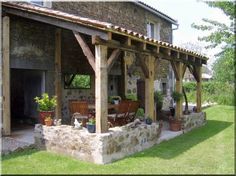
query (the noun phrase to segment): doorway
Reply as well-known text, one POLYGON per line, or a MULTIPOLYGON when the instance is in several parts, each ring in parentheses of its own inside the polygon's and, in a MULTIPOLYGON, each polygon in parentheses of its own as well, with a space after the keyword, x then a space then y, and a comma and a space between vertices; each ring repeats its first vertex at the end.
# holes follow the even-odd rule
POLYGON ((44 91, 45 93, 45 71, 37 70, 15 69, 11 69, 11 124, 11 129, 13 130, 24 129, 28 127, 32 127, 34 124, 38 122, 38 118, 37 105, 34 100, 35 96, 40 96, 44 91))

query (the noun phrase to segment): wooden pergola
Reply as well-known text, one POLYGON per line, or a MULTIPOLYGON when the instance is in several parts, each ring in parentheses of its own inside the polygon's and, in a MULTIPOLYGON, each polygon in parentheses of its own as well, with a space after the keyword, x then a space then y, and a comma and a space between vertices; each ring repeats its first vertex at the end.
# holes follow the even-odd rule
MULTIPOLYGON (((154 40, 143 35, 111 24, 84 18, 54 10, 22 3, 7 3, 3 2, 3 76, 3 124, 4 134, 10 134, 10 97, 9 74, 10 70, 9 59, 9 40, 10 36, 9 31, 10 16, 13 15, 53 25, 57 28, 55 34, 55 92, 58 104, 56 110, 56 117, 61 119, 61 86, 62 82, 61 77, 61 29, 67 29, 72 31, 89 63, 95 72, 95 87, 96 121, 96 133, 103 133, 108 131, 107 120, 107 106, 108 95, 107 91, 108 81, 108 74, 114 63, 122 52, 130 52, 134 53, 139 61, 139 64, 145 76, 145 114, 151 116, 155 121, 154 98, 154 83, 155 63, 162 59, 168 60, 171 64, 175 74, 176 82, 176 91, 182 94, 182 79, 187 67, 195 78, 197 82, 197 112, 201 112, 201 69, 202 65, 207 63, 206 57, 182 48, 163 42, 154 40), (108 57, 108 49, 113 51, 108 57)), ((176 118, 182 117, 182 100, 176 103, 176 118)), ((124 90, 126 86, 124 80, 124 90)))

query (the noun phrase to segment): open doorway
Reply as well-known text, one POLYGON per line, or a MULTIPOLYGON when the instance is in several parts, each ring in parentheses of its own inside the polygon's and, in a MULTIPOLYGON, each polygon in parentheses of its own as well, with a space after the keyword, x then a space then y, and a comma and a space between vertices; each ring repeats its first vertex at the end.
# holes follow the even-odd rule
POLYGON ((34 101, 34 97, 36 96, 40 96, 44 91, 45 93, 45 71, 37 70, 15 69, 11 69, 11 122, 11 126, 12 130, 16 130, 23 129, 30 127, 31 127, 36 123, 38 122, 38 118, 37 105, 34 101))

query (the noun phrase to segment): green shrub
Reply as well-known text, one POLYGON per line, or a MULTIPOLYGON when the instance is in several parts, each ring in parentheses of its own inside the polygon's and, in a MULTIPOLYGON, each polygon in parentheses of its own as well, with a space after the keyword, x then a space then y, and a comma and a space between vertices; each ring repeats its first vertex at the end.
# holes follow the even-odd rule
POLYGON ((196 82, 184 82, 183 85, 185 89, 186 92, 189 92, 196 91, 196 82))
POLYGON ((138 108, 136 115, 138 117, 144 117, 145 116, 144 109, 142 108, 138 108))
POLYGON ((134 101, 137 101, 137 95, 135 94, 129 93, 131 94, 127 94, 126 96, 126 100, 127 99, 134 101))
MULTIPOLYGON (((226 105, 235 105, 235 95, 234 84, 230 84, 226 82, 225 83, 213 81, 208 81, 210 82, 202 82, 202 102, 215 102, 219 104, 226 105)), ((196 101, 196 83, 194 82, 186 82, 188 83, 184 83, 184 85, 186 92, 187 97, 189 102, 195 103, 196 101)))
POLYGON ((174 91, 173 90, 172 97, 175 102, 181 101, 180 100, 182 99, 183 95, 184 94, 174 91))
POLYGON ((154 100, 156 103, 156 105, 159 111, 160 110, 162 109, 163 101, 163 95, 161 91, 155 91, 154 94, 154 100))
POLYGON ((40 99, 40 97, 35 97, 34 99, 35 101, 38 105, 38 110, 41 111, 51 111, 55 108, 57 104, 56 100, 56 96, 53 96, 51 99, 47 93, 43 93, 40 99))

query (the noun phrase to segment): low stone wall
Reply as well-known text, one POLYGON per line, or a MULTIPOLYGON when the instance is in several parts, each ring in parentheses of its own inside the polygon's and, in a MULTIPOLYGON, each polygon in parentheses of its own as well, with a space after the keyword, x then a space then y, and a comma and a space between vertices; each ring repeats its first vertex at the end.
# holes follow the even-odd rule
POLYGON ((188 115, 184 115, 182 121, 182 128, 184 133, 190 131, 195 128, 202 126, 206 124, 206 114, 205 112, 195 113, 192 112, 192 113, 188 115))
POLYGON ((68 155, 74 157, 78 159, 95 163, 100 164, 105 164, 143 150, 152 146, 157 143, 159 137, 161 132, 161 128, 159 124, 154 123, 151 125, 141 124, 133 128, 133 122, 122 127, 109 128, 109 132, 100 134, 92 133, 88 133, 87 129, 79 130, 67 125, 54 126, 48 127, 43 125, 37 124, 35 127, 35 143, 37 148, 68 155))

